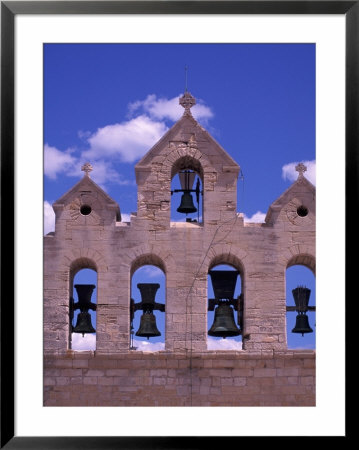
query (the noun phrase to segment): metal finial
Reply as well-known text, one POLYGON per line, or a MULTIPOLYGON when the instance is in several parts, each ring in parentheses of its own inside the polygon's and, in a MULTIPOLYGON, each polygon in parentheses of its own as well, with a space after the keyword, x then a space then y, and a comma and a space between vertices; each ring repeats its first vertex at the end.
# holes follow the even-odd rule
POLYGON ((185 69, 185 94, 188 90, 188 82, 187 84, 188 80, 187 78, 188 76, 188 67, 186 64, 185 69))
POLYGON ((301 177, 303 177, 304 172, 307 171, 307 167, 302 163, 299 163, 295 168, 295 170, 299 173, 298 178, 301 177))
POLYGON ((90 177, 90 172, 94 170, 93 169, 92 165, 88 162, 86 163, 82 166, 81 170, 85 172, 85 175, 84 176, 90 177))

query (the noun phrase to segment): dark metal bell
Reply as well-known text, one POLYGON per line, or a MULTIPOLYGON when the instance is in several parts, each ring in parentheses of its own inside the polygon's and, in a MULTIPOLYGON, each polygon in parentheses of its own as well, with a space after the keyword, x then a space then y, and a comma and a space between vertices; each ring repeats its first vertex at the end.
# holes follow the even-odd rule
POLYGON ((177 212, 188 214, 197 212, 197 209, 194 205, 192 196, 190 192, 185 191, 182 196, 181 199, 181 203, 179 207, 177 208, 177 212))
POLYGON ((156 322, 156 318, 154 314, 150 312, 146 312, 141 316, 139 329, 136 333, 136 336, 143 337, 148 337, 146 338, 161 336, 161 334, 157 328, 156 322))
POLYGON ((234 318, 234 310, 230 305, 225 302, 220 302, 218 306, 215 310, 215 316, 214 321, 208 333, 209 336, 220 337, 224 338, 228 337, 237 336, 241 334, 240 329, 236 325, 234 318))
POLYGON ((80 312, 77 317, 77 322, 75 327, 71 330, 75 333, 81 333, 84 337, 84 334, 89 333, 95 333, 96 331, 93 327, 91 321, 91 317, 90 313, 86 312, 80 312))
POLYGON ((78 314, 77 319, 76 326, 72 328, 72 332, 77 333, 81 333, 84 337, 84 334, 89 333, 95 333, 96 331, 93 327, 91 321, 91 316, 88 310, 90 309, 96 311, 97 307, 96 304, 91 302, 91 297, 94 290, 96 286, 87 284, 77 284, 74 286, 78 295, 78 302, 71 304, 72 313, 71 320, 72 322, 73 311, 80 308, 80 313, 78 314))
POLYGON ((76 284, 74 286, 77 292, 78 296, 78 307, 82 309, 83 308, 88 308, 91 303, 91 299, 93 291, 94 290, 96 286, 91 284, 76 284))
POLYGON ((308 315, 304 314, 298 314, 296 317, 296 322, 295 326, 292 330, 293 333, 301 333, 303 337, 304 333, 308 333, 313 332, 313 331, 309 325, 308 315))
POLYGON ((214 294, 216 299, 220 300, 221 299, 232 299, 234 295, 235 288, 239 272, 230 270, 213 270, 209 272, 211 278, 214 294))
POLYGON ((158 289, 160 288, 160 284, 156 283, 140 283, 136 285, 140 291, 142 304, 145 309, 153 310, 155 305, 155 297, 158 289))
POLYGON ((296 307, 297 312, 306 312, 308 309, 309 299, 311 291, 311 290, 307 288, 302 286, 298 286, 298 287, 292 290, 292 292, 294 299, 296 307))

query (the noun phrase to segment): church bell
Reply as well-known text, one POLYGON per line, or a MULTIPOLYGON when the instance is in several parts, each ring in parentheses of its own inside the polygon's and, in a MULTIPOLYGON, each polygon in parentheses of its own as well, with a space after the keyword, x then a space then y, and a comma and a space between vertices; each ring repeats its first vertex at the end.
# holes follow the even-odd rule
POLYGON ((75 328, 74 326, 72 332, 77 333, 81 333, 84 337, 84 334, 89 333, 95 333, 96 331, 92 326, 90 313, 86 312, 80 312, 77 317, 77 322, 75 328))
POLYGON ((210 270, 209 274, 211 278, 214 294, 216 299, 232 299, 234 295, 235 288, 238 276, 239 271, 225 270, 210 270))
POLYGON ((191 192, 196 192, 197 196, 197 202, 199 195, 199 187, 194 190, 192 188, 196 175, 195 171, 185 170, 178 173, 181 185, 181 190, 176 190, 173 192, 183 192, 180 205, 177 209, 177 212, 187 214, 189 214, 197 212, 197 208, 194 205, 192 196, 191 192))
POLYGON ((177 208, 177 212, 188 214, 192 213, 197 212, 197 209, 194 205, 192 196, 190 192, 185 191, 182 196, 181 199, 181 203, 179 207, 177 208))
POLYGON ((140 319, 140 325, 138 331, 136 332, 136 336, 141 337, 145 337, 147 338, 161 336, 161 334, 157 327, 155 314, 154 316, 153 311, 155 310, 159 310, 163 312, 165 311, 165 304, 156 303, 155 300, 156 293, 160 286, 158 283, 140 283, 136 285, 140 291, 141 297, 141 303, 134 303, 132 300, 133 315, 136 310, 142 310, 143 313, 140 319))
POLYGON ((77 317, 76 326, 72 327, 72 333, 81 333, 84 337, 84 334, 91 333, 95 333, 96 331, 93 327, 91 321, 91 316, 88 309, 96 310, 96 304, 92 303, 91 300, 92 293, 96 286, 94 285, 82 284, 80 285, 78 284, 74 286, 77 292, 78 296, 78 302, 73 305, 73 310, 80 309, 80 312, 77 317))
POLYGON ((220 270, 213 270, 209 272, 212 283, 215 299, 210 301, 212 305, 212 307, 208 309, 213 310, 213 305, 215 304, 219 305, 215 308, 214 322, 208 332, 209 336, 226 338, 240 335, 241 331, 236 325, 234 317, 234 308, 238 310, 238 300, 234 300, 234 293, 239 272, 238 271, 220 270), (233 309, 231 305, 235 306, 233 309))
POLYGON ((140 291, 141 297, 141 301, 142 305, 145 309, 152 310, 154 309, 155 303, 155 298, 158 288, 159 290, 160 284, 156 283, 138 283, 137 286, 140 291))
POLYGON ((143 337, 148 337, 146 338, 161 336, 161 334, 158 329, 156 323, 156 319, 155 315, 151 312, 144 312, 140 320, 140 326, 137 332, 136 331, 136 336, 143 337))
POLYGON ((297 312, 306 312, 308 309, 309 299, 311 291, 307 288, 302 286, 298 286, 298 287, 292 290, 292 292, 294 299, 296 307, 297 312))
POLYGON ((295 302, 295 308, 298 313, 296 317, 296 322, 295 326, 292 330, 293 333, 300 333, 303 337, 304 333, 309 333, 314 332, 310 326, 308 317, 306 313, 308 310, 309 299, 311 291, 307 288, 302 286, 298 286, 297 288, 292 290, 292 292, 295 302))
POLYGON ((313 331, 309 325, 309 321, 308 316, 304 313, 302 314, 298 314, 296 317, 296 322, 295 326, 292 330, 293 333, 301 333, 303 337, 304 333, 308 333, 313 332, 313 331))
POLYGON ((240 335, 240 331, 235 322, 234 317, 234 310, 230 305, 225 302, 220 302, 218 306, 215 310, 215 316, 214 321, 208 333, 209 336, 226 338, 240 335))

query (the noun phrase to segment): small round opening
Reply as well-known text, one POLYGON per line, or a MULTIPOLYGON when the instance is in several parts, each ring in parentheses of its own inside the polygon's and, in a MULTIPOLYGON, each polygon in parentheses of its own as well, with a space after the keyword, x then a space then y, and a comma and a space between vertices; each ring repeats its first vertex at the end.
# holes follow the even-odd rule
POLYGON ((89 215, 91 213, 92 209, 89 205, 82 205, 80 209, 80 213, 83 215, 89 215))
POLYGON ((298 216, 303 217, 307 216, 308 214, 308 210, 305 206, 301 205, 301 206, 297 208, 297 212, 298 216))

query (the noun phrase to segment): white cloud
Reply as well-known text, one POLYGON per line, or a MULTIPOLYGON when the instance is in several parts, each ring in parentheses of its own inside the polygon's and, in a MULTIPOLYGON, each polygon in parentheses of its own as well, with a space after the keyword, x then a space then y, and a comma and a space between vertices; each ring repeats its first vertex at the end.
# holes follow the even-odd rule
POLYGON ((158 268, 154 266, 145 266, 142 268, 143 272, 143 276, 146 276, 150 278, 153 278, 164 275, 161 269, 158 268))
POLYGON ((75 350, 96 350, 96 335, 94 334, 85 334, 84 337, 79 333, 72 333, 72 349, 75 350))
POLYGON ((264 223, 265 221, 266 214, 259 211, 258 211, 250 217, 246 217, 248 216, 244 215, 244 222, 257 223, 264 223))
MULTIPOLYGON (((105 184, 109 182, 116 184, 123 185, 128 185, 132 183, 128 180, 124 179, 121 174, 114 169, 111 161, 97 160, 92 160, 91 165, 93 166, 93 170, 90 174, 92 180, 99 185, 105 189, 105 184)), ((86 160, 81 157, 82 163, 78 159, 78 164, 71 170, 66 174, 69 176, 82 176, 83 174, 80 169, 86 160)))
POLYGON ((129 222, 131 221, 130 216, 130 214, 126 213, 122 213, 121 211, 121 221, 124 222, 129 222))
POLYGON ((77 158, 70 154, 73 153, 73 149, 68 149, 65 151, 61 151, 54 147, 45 144, 44 151, 44 171, 45 175, 51 179, 56 179, 59 174, 73 170, 76 166, 77 158))
POLYGON ((139 111, 155 119, 163 120, 164 119, 169 119, 173 121, 177 121, 183 113, 183 108, 179 104, 178 96, 169 100, 165 98, 161 98, 157 99, 156 95, 152 94, 147 96, 145 100, 142 101, 140 100, 130 103, 128 107, 130 116, 139 111))
POLYGON ((87 140, 86 139, 91 136, 91 132, 90 131, 86 131, 80 130, 78 132, 78 137, 83 140, 87 140))
POLYGON ((164 123, 155 121, 144 115, 142 115, 125 122, 106 126, 99 129, 88 138, 88 142, 90 145, 90 149, 83 152, 82 157, 88 160, 110 157, 117 157, 123 162, 131 163, 140 158, 161 138, 168 128, 164 123))
MULTIPOLYGON (((158 98, 153 94, 147 96, 145 100, 141 101, 136 101, 130 104, 129 107, 130 116, 132 116, 135 112, 140 111, 154 119, 159 120, 163 120, 168 119, 172 121, 178 121, 184 112, 183 108, 179 103, 179 99, 181 95, 176 96, 171 99, 163 98, 158 98)), ((198 120, 206 121, 213 117, 213 113, 209 107, 203 104, 202 100, 197 100, 197 104, 190 109, 194 117, 198 120)))
POLYGON ((204 124, 208 124, 208 119, 212 118, 214 115, 212 111, 209 107, 198 101, 196 105, 191 108, 191 111, 194 117, 195 118, 199 121, 204 124))
POLYGON ((93 161, 94 169, 91 173, 91 177, 96 183, 103 186, 106 182, 110 182, 121 185, 127 185, 131 184, 129 180, 123 179, 122 175, 118 172, 112 167, 110 162, 102 161, 93 161))
MULTIPOLYGON (((80 333, 72 333, 72 350, 96 350, 96 334, 85 334, 84 338, 80 333)), ((208 336, 207 344, 208 350, 242 350, 242 343, 229 338, 225 339, 216 339, 208 336)), ((134 347, 139 351, 148 352, 156 352, 165 350, 165 342, 155 342, 155 343, 148 341, 136 340, 136 338, 133 342, 134 347)))
POLYGON ((47 233, 55 231, 55 214, 53 209, 51 205, 48 201, 44 201, 44 235, 49 234, 47 233))
POLYGON ((138 351, 151 352, 155 352, 160 351, 165 349, 165 344, 162 342, 153 343, 149 341, 145 341, 135 340, 133 342, 134 347, 136 347, 138 351))
MULTIPOLYGON (((284 180, 288 180, 292 182, 296 181, 298 177, 298 173, 295 169, 296 165, 297 167, 298 162, 292 162, 287 164, 282 167, 282 177, 284 180)), ((303 164, 307 167, 307 171, 305 173, 304 171, 304 175, 314 186, 316 183, 316 162, 317 161, 314 160, 310 161, 303 161, 303 164)))
MULTIPOLYGON (((135 101, 129 105, 129 120, 118 123, 108 125, 98 129, 94 132, 79 130, 78 137, 90 147, 75 155, 75 149, 69 149, 62 151, 55 147, 46 144, 44 150, 45 157, 44 172, 47 177, 54 180, 60 175, 81 177, 81 167, 84 162, 90 162, 94 169, 90 177, 104 189, 108 182, 121 185, 128 185, 132 183, 119 174, 114 167, 115 160, 126 163, 133 163, 138 160, 148 152, 154 144, 159 141, 168 130, 165 120, 176 121, 183 115, 183 109, 179 104, 179 95, 171 99, 159 98, 153 94, 148 96, 143 100, 135 101)), ((206 121, 213 116, 212 110, 199 99, 192 109, 193 116, 199 120, 206 121)))
MULTIPOLYGON (((44 170, 45 175, 54 180, 56 179, 58 175, 75 177, 79 178, 83 176, 83 172, 81 170, 82 165, 88 160, 82 156, 78 157, 72 155, 74 149, 62 151, 46 144, 44 148, 45 159, 44 170)), ((107 161, 95 158, 93 158, 91 162, 93 169, 91 173, 91 178, 106 191, 106 183, 111 183, 121 185, 127 185, 134 184, 134 181, 127 180, 116 170, 114 168, 112 161, 107 161)))
POLYGON ((242 350, 242 342, 234 340, 229 338, 223 339, 216 339, 212 337, 208 337, 207 340, 207 346, 208 350, 242 350))

